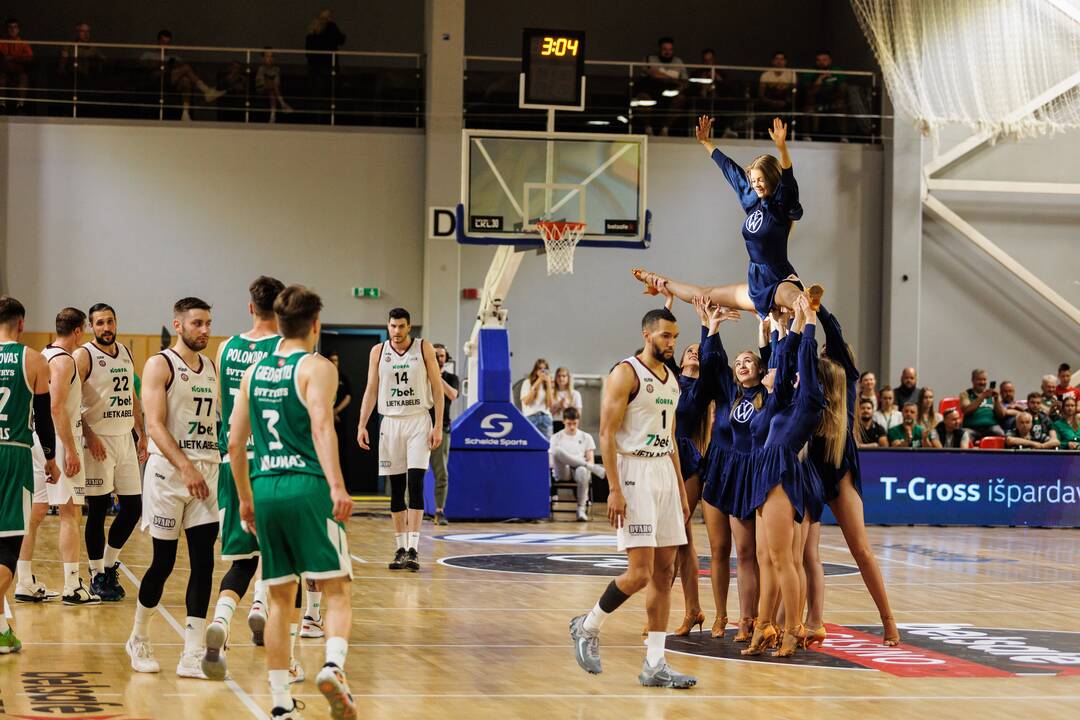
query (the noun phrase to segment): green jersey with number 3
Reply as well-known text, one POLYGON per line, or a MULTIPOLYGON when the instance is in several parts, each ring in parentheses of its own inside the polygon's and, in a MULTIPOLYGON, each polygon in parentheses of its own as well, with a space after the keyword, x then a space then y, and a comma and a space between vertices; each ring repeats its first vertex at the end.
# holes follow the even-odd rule
POLYGON ((325 477, 316 453, 307 407, 298 390, 297 377, 301 365, 314 354, 298 350, 287 355, 272 354, 257 364, 249 382, 249 409, 254 445, 254 453, 250 473, 251 477, 300 474, 325 477))
MULTIPOLYGON (((242 335, 235 335, 226 340, 220 354, 220 394, 221 421, 218 437, 221 454, 228 454, 229 425, 235 397, 239 391, 243 376, 247 369, 275 351, 281 339, 278 334, 256 339, 252 339, 242 335)), ((248 443, 248 452, 250 456, 252 446, 250 437, 248 443)))
POLYGON ((29 385, 25 367, 26 347, 19 342, 0 343, 0 444, 18 445, 29 448, 33 445, 31 422, 33 393, 29 385))

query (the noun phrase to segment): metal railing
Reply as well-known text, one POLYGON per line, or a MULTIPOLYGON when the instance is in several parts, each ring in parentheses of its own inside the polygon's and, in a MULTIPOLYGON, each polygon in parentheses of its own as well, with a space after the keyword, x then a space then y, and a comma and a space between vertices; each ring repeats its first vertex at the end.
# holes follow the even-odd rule
POLYGON ((29 41, 35 57, 26 63, 0 63, 0 102, 5 113, 45 116, 94 117, 162 120, 182 119, 242 122, 281 122, 332 125, 423 126, 424 87, 423 55, 415 53, 364 52, 177 45, 29 41), (272 62, 265 65, 262 55, 272 52, 272 62))
MULTIPOLYGON (((586 61, 586 108, 584 112, 559 112, 555 122, 559 131, 641 133, 692 137, 697 115, 713 116, 715 136, 764 139, 774 116, 779 116, 789 123, 789 138, 870 143, 880 142, 882 121, 879 77, 874 72, 694 64, 664 67, 668 70, 685 69, 685 78, 656 78, 647 73, 650 63, 621 61, 586 61), (763 73, 783 73, 763 79, 763 73)), ((518 109, 519 58, 498 56, 466 56, 464 86, 466 128, 544 130, 546 111, 518 109)))

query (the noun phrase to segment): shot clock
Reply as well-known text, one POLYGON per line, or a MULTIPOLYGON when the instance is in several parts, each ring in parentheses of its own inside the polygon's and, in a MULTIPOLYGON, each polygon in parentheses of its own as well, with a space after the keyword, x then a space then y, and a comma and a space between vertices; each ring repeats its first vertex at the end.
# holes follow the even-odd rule
POLYGON ((519 106, 525 108, 542 108, 568 110, 584 110, 584 80, 585 32, 578 31, 526 28, 523 32, 522 77, 519 106))

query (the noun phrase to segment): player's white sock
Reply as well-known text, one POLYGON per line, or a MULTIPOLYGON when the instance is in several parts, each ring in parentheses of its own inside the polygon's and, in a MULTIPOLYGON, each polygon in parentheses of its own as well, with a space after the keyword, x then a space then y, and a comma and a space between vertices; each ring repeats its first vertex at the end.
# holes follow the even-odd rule
POLYGON ((6 633, 10 628, 5 614, 2 608, 0 608, 0 634, 6 633))
POLYGON ((603 611, 598 602, 588 614, 583 622, 583 626, 585 630, 591 633, 598 633, 602 625, 611 614, 603 611))
POLYGON ((184 637, 184 653, 199 653, 204 647, 205 630, 206 622, 205 618, 200 618, 190 616, 186 618, 186 623, 184 637))
POLYGON ((103 561, 103 567, 112 568, 118 560, 121 549, 112 547, 111 545, 107 545, 105 551, 103 561))
POLYGON ((156 606, 148 608, 142 605, 141 602, 137 602, 133 632, 134 637, 147 639, 150 637, 149 628, 150 622, 156 610, 156 606))
POLYGON ((295 646, 295 642, 298 634, 298 630, 299 624, 294 622, 295 623, 290 623, 289 629, 290 633, 290 660, 295 658, 294 650, 295 646))
POLYGON ((346 638, 340 637, 328 637, 326 641, 326 662, 335 664, 339 668, 344 670, 346 657, 348 648, 348 642, 346 638))
POLYGON ((222 595, 218 600, 215 609, 213 621, 221 623, 228 627, 238 604, 230 597, 222 595))
POLYGON ((404 548, 406 547, 406 541, 407 533, 394 533, 395 543, 395 549, 404 548))
POLYGON ((285 670, 269 670, 268 673, 270 689, 272 697, 272 706, 289 710, 293 708, 293 700, 291 696, 289 672, 286 668, 285 670))
POLYGON ((305 615, 313 619, 317 620, 321 618, 321 602, 322 592, 307 591, 307 602, 305 615))
POLYGON ((96 575, 104 572, 104 559, 99 559, 95 560, 93 559, 89 559, 89 566, 91 575, 91 579, 96 575))
POLYGON ((408 549, 415 550, 419 547, 418 546, 420 536, 420 532, 408 532, 407 535, 408 549))
POLYGON ((17 560, 17 583, 24 586, 29 587, 33 584, 32 561, 28 560, 17 560))
POLYGON ((63 562, 64 580, 64 595, 72 595, 78 587, 80 582, 79 577, 79 562, 71 563, 63 562))
POLYGON ((649 631, 646 639, 647 655, 646 659, 650 666, 655 666, 664 659, 666 633, 661 631, 659 632, 649 631))
POLYGON ((259 603, 266 604, 267 598, 267 590, 266 585, 263 580, 258 580, 255 584, 253 601, 259 603))

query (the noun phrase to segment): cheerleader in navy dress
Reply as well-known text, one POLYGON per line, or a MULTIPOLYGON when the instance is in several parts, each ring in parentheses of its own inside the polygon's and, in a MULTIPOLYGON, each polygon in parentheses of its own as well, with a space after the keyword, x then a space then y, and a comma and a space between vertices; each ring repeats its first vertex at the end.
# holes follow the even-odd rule
POLYGON ((806 514, 821 502, 821 485, 811 463, 802 461, 798 456, 820 421, 825 399, 818 378, 818 362, 815 329, 816 318, 805 297, 795 302, 796 319, 793 331, 778 346, 773 390, 762 411, 751 423, 752 437, 762 445, 754 451, 751 501, 758 510, 757 522, 759 557, 762 578, 758 620, 751 646, 743 654, 759 654, 776 639, 776 629, 773 623, 775 589, 778 584, 785 611, 785 637, 777 657, 792 656, 801 636, 797 629, 802 612, 802 588, 793 548, 797 548, 801 567, 803 532, 800 527, 806 514), (798 383, 794 379, 792 355, 798 372, 798 383), (767 558, 777 558, 777 562, 769 564, 767 558), (764 541, 768 550, 762 553, 764 541))
MULTIPOLYGON (((881 570, 872 551, 864 524, 860 467, 855 431, 859 373, 849 346, 844 338, 840 324, 834 315, 823 307, 819 311, 818 318, 825 337, 825 345, 822 355, 842 369, 846 393, 846 434, 843 453, 839 465, 829 460, 827 438, 820 430, 811 438, 808 455, 822 481, 823 498, 835 515, 866 586, 878 609, 883 625, 883 644, 889 646, 899 645, 899 633, 893 617, 881 570)), ((824 600, 824 574, 817 548, 821 524, 815 523, 809 531, 804 559, 808 582, 807 644, 822 643, 826 636, 822 621, 824 600)))
MULTIPOLYGON (((714 304, 755 311, 762 319, 775 307, 790 308, 804 287, 788 258, 788 239, 795 221, 801 219, 803 212, 786 142, 787 126, 777 118, 769 132, 780 154, 780 159, 770 155, 760 155, 744 170, 710 141, 712 119, 701 117, 697 131, 697 139, 706 148, 734 191, 745 214, 742 233, 750 260, 746 284, 706 287, 680 282, 637 268, 632 271, 636 278, 645 284, 645 293, 668 292, 687 302, 694 297, 705 296, 714 304)), ((808 292, 815 306, 823 290, 816 284, 808 292)))

